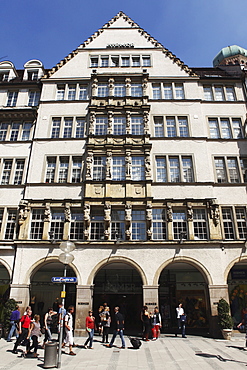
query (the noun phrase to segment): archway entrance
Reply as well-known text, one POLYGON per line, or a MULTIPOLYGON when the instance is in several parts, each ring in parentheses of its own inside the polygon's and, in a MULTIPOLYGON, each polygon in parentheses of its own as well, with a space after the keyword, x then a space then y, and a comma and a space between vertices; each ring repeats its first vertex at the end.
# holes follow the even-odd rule
POLYGON ((184 310, 187 315, 187 322, 186 326, 192 331, 198 331, 198 329, 208 328, 208 317, 207 313, 209 312, 208 293, 208 285, 205 279, 199 270, 190 264, 182 262, 176 262, 168 265, 162 272, 159 279, 159 304, 163 319, 163 330, 166 332, 173 332, 177 325, 176 308, 179 302, 183 303, 184 310))
POLYGON ((4 303, 8 300, 9 296, 10 289, 10 278, 9 273, 5 266, 4 265, 0 263, 0 321, 2 318, 2 311, 4 303))
POLYGON ((94 279, 94 286, 93 307, 94 313, 98 321, 98 316, 97 314, 100 306, 105 302, 107 303, 111 311, 111 315, 113 315, 115 306, 120 306, 120 312, 125 316, 125 331, 131 332, 132 330, 136 332, 141 330, 140 313, 143 303, 142 287, 143 283, 140 275, 136 269, 126 263, 118 262, 108 264, 99 270, 94 279))
MULTIPOLYGON (((54 283, 51 281, 52 277, 62 277, 64 273, 64 265, 59 262, 51 262, 42 266, 35 272, 31 278, 30 291, 30 304, 32 308, 33 314, 37 313, 42 317, 49 307, 53 307, 56 312, 58 308, 57 302, 61 300, 60 296, 61 296, 62 287, 62 283, 54 283)), ((68 283, 66 286, 66 292, 65 305, 66 309, 70 304, 75 306, 76 300, 76 284, 68 283)), ((72 277, 76 276, 74 271, 68 265, 67 270, 67 276, 72 277)))
POLYGON ((228 285, 231 312, 234 322, 234 324, 238 324, 242 319, 242 313, 244 308, 247 307, 247 260, 235 264, 229 272, 227 281, 228 285))

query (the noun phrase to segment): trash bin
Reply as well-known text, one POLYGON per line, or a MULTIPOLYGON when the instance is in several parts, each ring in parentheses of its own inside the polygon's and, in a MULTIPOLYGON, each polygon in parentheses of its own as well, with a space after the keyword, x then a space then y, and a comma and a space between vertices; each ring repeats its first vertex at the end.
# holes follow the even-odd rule
POLYGON ((44 359, 44 363, 43 367, 45 368, 49 368, 56 367, 57 365, 57 349, 58 345, 57 342, 53 342, 45 344, 44 359))

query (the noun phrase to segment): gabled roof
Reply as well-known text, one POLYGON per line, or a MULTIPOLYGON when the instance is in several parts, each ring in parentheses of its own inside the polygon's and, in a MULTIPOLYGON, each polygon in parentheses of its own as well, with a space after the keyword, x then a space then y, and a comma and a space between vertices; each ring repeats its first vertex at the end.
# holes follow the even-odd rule
POLYGON ((52 68, 43 78, 48 78, 58 70, 76 55, 78 54, 79 50, 84 48, 92 42, 96 38, 102 33, 103 33, 105 29, 110 28, 116 21, 122 17, 132 28, 136 28, 141 35, 145 37, 149 41, 157 48, 161 48, 163 53, 168 57, 182 69, 190 75, 192 76, 196 76, 195 72, 190 68, 186 65, 170 51, 166 48, 149 34, 136 23, 122 11, 121 11, 102 27, 86 40, 76 49, 74 50, 67 56, 52 68))

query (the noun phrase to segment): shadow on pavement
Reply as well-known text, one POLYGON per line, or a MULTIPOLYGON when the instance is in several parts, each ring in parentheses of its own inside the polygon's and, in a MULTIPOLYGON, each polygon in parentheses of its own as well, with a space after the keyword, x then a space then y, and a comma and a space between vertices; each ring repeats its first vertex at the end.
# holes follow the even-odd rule
POLYGON ((195 353, 195 355, 200 356, 206 358, 210 358, 214 359, 213 358, 217 359, 222 362, 232 362, 236 363, 245 364, 247 367, 247 362, 240 361, 224 358, 222 356, 218 355, 214 355, 206 353, 195 353))

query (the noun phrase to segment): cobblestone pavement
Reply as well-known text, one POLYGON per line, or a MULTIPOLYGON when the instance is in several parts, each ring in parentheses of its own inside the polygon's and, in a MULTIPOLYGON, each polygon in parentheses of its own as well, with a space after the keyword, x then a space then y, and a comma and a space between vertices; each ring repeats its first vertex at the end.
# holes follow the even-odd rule
MULTIPOLYGON (((242 369, 247 367, 247 351, 244 350, 245 338, 244 334, 238 334, 233 337, 231 341, 219 340, 197 336, 189 336, 185 339, 171 335, 163 335, 156 341, 142 342, 141 348, 137 350, 133 349, 127 337, 126 342, 127 348, 123 349, 119 348, 121 344, 119 337, 115 340, 116 347, 108 348, 100 342, 100 337, 95 336, 94 346, 93 350, 81 348, 86 338, 76 338, 75 342, 79 345, 73 349, 77 356, 68 356, 68 347, 62 355, 62 369, 72 370, 76 369, 99 370, 125 370, 148 369, 152 370, 167 369, 171 370, 184 369, 182 370, 197 369, 203 370, 212 369, 218 370, 225 369, 242 369)), ((19 347, 17 355, 12 353, 14 342, 8 344, 4 339, 0 339, 0 370, 42 369, 44 362, 44 349, 38 349, 39 358, 25 358, 21 357, 21 352, 25 347, 19 347)))

